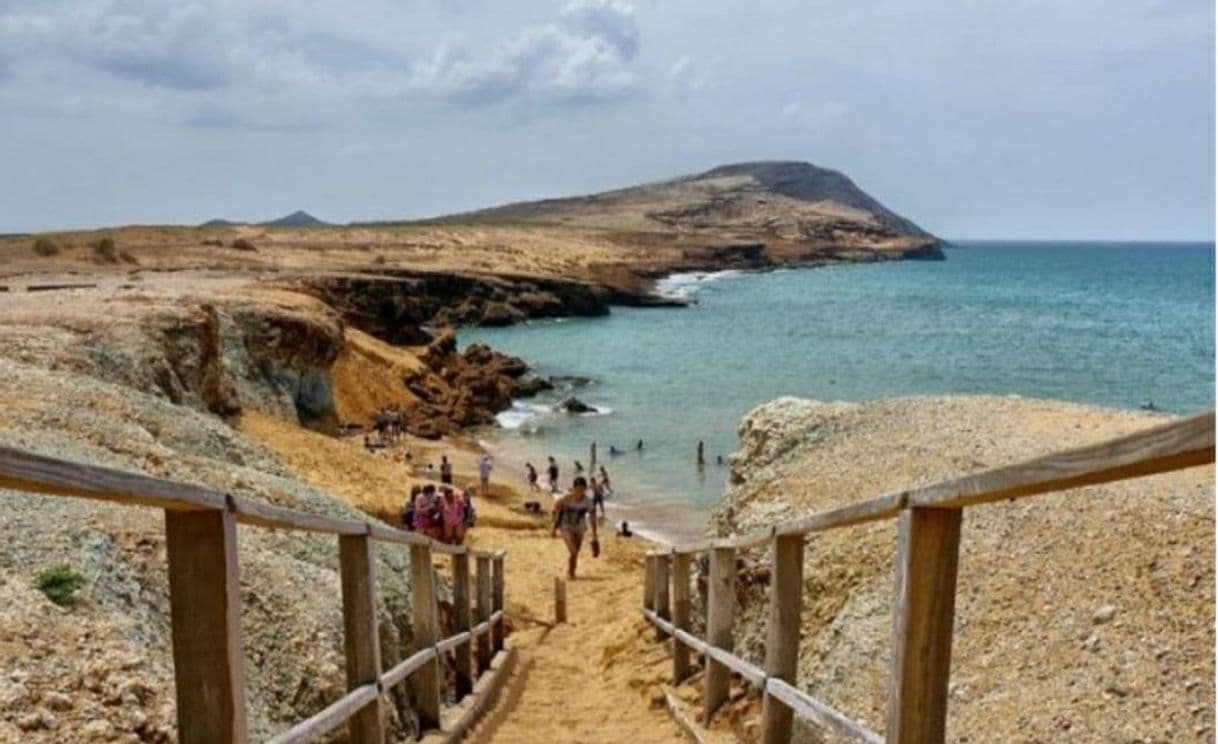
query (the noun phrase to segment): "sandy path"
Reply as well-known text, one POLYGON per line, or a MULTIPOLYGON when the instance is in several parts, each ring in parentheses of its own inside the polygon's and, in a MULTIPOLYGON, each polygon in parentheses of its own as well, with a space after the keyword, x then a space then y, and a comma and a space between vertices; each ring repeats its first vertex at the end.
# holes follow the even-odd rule
MULTIPOLYGON (((568 624, 553 626, 553 577, 565 573, 566 550, 561 540, 550 537, 547 520, 524 513, 517 474, 496 468, 492 496, 477 501, 479 525, 470 534, 469 543, 478 547, 506 550, 505 574, 508 615, 513 629, 510 639, 519 653, 515 672, 496 706, 468 739, 477 742, 632 742, 676 742, 685 740, 663 709, 659 688, 670 668, 668 656, 640 615, 643 556, 648 542, 602 535, 602 557, 593 560, 586 545, 576 580, 568 584, 568 624)), ((410 442, 416 461, 411 467, 380 454, 367 454, 357 442, 336 440, 264 415, 250 414, 243 421, 242 430, 269 448, 301 479, 374 514, 388 517, 398 511, 401 498, 426 460, 445 452, 454 461, 458 485, 468 482, 476 470, 477 452, 466 442, 410 442)))
POLYGON ((509 610, 518 627, 513 637, 520 657, 511 685, 515 694, 507 694, 468 740, 478 742, 672 742, 684 739, 652 696, 668 668, 668 657, 639 618, 643 542, 610 536, 602 540, 603 554, 594 561, 585 547, 578 579, 568 583, 568 623, 553 626, 553 579, 565 569, 566 547, 543 530, 491 530, 476 536, 475 545, 509 550, 506 570, 509 610))

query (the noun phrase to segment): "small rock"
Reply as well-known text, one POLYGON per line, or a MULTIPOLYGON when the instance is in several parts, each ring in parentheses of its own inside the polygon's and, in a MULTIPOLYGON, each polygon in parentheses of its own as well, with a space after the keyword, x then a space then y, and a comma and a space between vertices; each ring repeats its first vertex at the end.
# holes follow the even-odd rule
POLYGON ((25 708, 28 704, 30 700, 30 694, 27 687, 22 682, 8 683, 0 684, 0 710, 20 710, 25 708))
POLYGON ((62 711, 73 708, 73 700, 71 696, 61 692, 52 691, 44 695, 43 700, 47 707, 53 710, 62 711))
POLYGON ((1112 605, 1104 605, 1095 611, 1092 617, 1092 622, 1097 625, 1106 623, 1112 620, 1116 613, 1116 607, 1112 605))
POLYGON ((59 722, 58 718, 46 711, 36 711, 18 718, 16 722, 18 727, 23 731, 52 730, 58 727, 59 722))
POLYGON ((88 738, 94 740, 108 740, 114 735, 113 728, 109 721, 105 719, 97 719, 90 722, 83 727, 80 731, 88 738))
POLYGON ((1119 682, 1112 682, 1104 690, 1120 698, 1126 697, 1129 693, 1129 689, 1119 682))
POLYGON ((1095 652, 1099 650, 1101 642, 1099 637, 1093 633, 1082 644, 1083 649, 1088 651, 1095 652))

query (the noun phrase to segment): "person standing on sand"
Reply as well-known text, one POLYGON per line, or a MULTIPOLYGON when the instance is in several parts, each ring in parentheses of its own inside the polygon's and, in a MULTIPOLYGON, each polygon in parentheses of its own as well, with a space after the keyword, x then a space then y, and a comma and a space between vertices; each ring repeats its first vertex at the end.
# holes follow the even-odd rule
POLYGON ((453 474, 452 465, 445 454, 443 455, 440 467, 440 472, 441 482, 446 485, 452 485, 453 481, 453 474))
POLYGON ((489 455, 484 454, 481 459, 479 465, 481 487, 481 491, 483 498, 489 493, 490 477, 491 471, 493 466, 492 461, 489 455))
POLYGON ((602 465, 599 469, 599 475, 604 492, 608 495, 612 496, 613 492, 610 481, 610 478, 605 467, 602 465))
POLYGON ((591 485, 592 489, 592 501, 593 505, 592 514, 595 520, 597 508, 599 508, 601 520, 605 518, 604 489, 604 485, 600 480, 593 476, 591 485))
POLYGON ((556 461, 553 456, 548 456, 548 476, 551 493, 557 493, 558 491, 559 469, 556 461))
POLYGON ((585 532, 590 524, 592 535, 591 542, 593 557, 599 557, 599 545, 596 520, 592 514, 593 504, 587 493, 587 480, 581 476, 574 479, 572 490, 556 502, 554 523, 551 535, 556 537, 560 530, 569 553, 568 560, 568 578, 576 579, 577 563, 585 532))
POLYGON ((532 492, 540 490, 538 482, 538 474, 535 468, 530 462, 526 462, 526 479, 532 492))
POLYGON ((442 520, 442 538, 445 543, 456 545, 462 544, 464 539, 464 530, 466 509, 463 496, 459 498, 452 488, 445 488, 440 505, 442 520))

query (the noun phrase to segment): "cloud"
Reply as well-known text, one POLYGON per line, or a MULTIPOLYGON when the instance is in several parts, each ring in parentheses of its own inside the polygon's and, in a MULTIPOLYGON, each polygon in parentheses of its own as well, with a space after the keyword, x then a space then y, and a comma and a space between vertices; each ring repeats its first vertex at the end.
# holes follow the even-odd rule
MULTIPOLYGON (((414 111, 418 104, 438 103, 447 107, 476 109, 504 104, 519 114, 541 109, 600 104, 627 98, 639 91, 640 30, 634 7, 623 0, 571 0, 551 10, 549 22, 485 30, 474 39, 451 39, 431 48, 419 42, 434 36, 421 31, 410 38, 342 20, 323 5, 297 4, 280 0, 74 0, 70 3, 41 0, 0 1, 0 86, 18 72, 28 81, 43 80, 48 87, 69 90, 102 86, 121 93, 121 86, 157 89, 171 94, 157 100, 176 109, 163 118, 193 127, 259 128, 259 122, 284 120, 274 106, 302 109, 305 102, 353 112, 360 106, 414 111)), ((410 18, 388 0, 361 0, 350 11, 403 26, 410 18)))
POLYGON ((638 52, 639 33, 633 7, 617 0, 573 0, 562 8, 557 22, 523 30, 479 58, 466 46, 449 43, 440 46, 429 56, 412 66, 405 90, 416 95, 436 97, 464 105, 483 106, 511 99, 526 103, 559 104, 583 104, 625 98, 637 90, 638 80, 630 64, 638 52))

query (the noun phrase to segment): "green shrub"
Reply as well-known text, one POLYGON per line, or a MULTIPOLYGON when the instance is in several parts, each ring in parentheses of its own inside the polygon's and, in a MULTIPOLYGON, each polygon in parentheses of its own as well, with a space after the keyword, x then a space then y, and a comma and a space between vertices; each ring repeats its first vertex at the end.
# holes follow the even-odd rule
POLYGON ((37 578, 37 587, 52 601, 61 606, 73 604, 75 592, 85 584, 86 578, 64 563, 51 566, 40 572, 37 578))
POLYGON ((110 262, 116 262, 118 258, 118 253, 115 240, 111 236, 107 236, 100 239, 94 246, 94 253, 103 260, 110 262))
POLYGON ((61 249, 58 243, 48 237, 39 237, 35 239, 32 249, 34 253, 40 256, 47 257, 60 253, 61 249))

